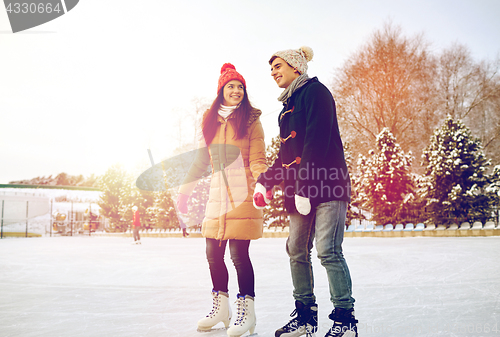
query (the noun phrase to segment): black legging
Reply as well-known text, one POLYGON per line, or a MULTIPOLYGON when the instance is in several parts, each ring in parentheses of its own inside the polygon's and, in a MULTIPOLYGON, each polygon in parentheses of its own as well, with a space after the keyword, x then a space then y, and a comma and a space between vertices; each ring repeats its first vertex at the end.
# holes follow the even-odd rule
MULTIPOLYGON (((251 261, 250 262, 249 251, 250 240, 229 240, 230 254, 237 273, 239 289, 239 295, 243 296, 248 295, 255 297, 254 288, 254 273, 251 261)), ((213 285, 213 290, 228 292, 228 281, 229 277, 227 268, 224 261, 224 257, 227 241, 220 241, 206 238, 206 253, 213 285)))

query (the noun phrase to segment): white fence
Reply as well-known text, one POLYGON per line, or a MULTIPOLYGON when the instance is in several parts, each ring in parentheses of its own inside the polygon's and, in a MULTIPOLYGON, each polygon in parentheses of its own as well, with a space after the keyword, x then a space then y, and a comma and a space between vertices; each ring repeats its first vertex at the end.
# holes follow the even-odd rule
POLYGON ((32 189, 5 188, 0 190, 0 236, 4 237, 13 233, 20 234, 25 233, 28 237, 28 232, 38 235, 67 234, 88 231, 88 222, 92 219, 92 229, 100 225, 99 208, 97 204, 98 192, 62 190, 32 189))

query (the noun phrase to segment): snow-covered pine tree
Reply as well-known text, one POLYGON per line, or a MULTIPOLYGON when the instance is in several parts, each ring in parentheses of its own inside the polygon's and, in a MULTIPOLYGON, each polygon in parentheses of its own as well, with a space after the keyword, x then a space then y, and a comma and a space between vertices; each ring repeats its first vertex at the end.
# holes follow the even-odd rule
POLYGON ((118 210, 120 217, 120 223, 119 225, 120 231, 126 231, 126 229, 132 226, 133 220, 133 212, 132 207, 137 206, 140 213, 141 221, 142 225, 146 224, 144 217, 145 215, 145 211, 143 207, 141 207, 141 201, 140 192, 135 185, 135 182, 128 173, 124 177, 123 185, 120 190, 119 199, 119 206, 118 210))
POLYGON ((452 222, 473 221, 485 221, 491 214, 491 193, 484 193, 490 179, 485 172, 490 164, 483 152, 479 139, 473 137, 470 130, 459 120, 454 120, 448 115, 441 127, 437 129, 431 137, 430 143, 423 151, 423 166, 426 167, 422 198, 426 199, 426 211, 431 221, 437 224, 441 223, 448 224, 452 222))
POLYGON ((363 219, 365 218, 360 211, 361 199, 357 198, 356 184, 359 174, 354 173, 353 162, 353 157, 352 152, 350 148, 350 144, 344 140, 343 145, 344 155, 347 167, 350 174, 351 184, 351 201, 348 205, 346 216, 346 225, 350 225, 353 219, 363 219))
POLYGON ((116 232, 123 232, 133 223, 133 213, 132 208, 134 205, 138 206, 141 217, 141 224, 146 227, 153 223, 152 213, 147 210, 152 207, 154 202, 154 193, 152 192, 139 190, 135 184, 135 180, 121 165, 114 165, 106 171, 106 173, 98 179, 98 185, 103 193, 102 193, 98 204, 101 208, 103 216, 109 218, 110 224, 109 230, 116 232))
POLYGON ((128 182, 127 174, 121 165, 114 165, 107 170, 104 175, 100 176, 97 183, 102 193, 97 205, 101 208, 101 215, 109 219, 110 226, 109 231, 122 231, 122 225, 120 220, 121 216, 120 211, 120 199, 121 191, 128 182))
MULTIPOLYGON (((288 226, 288 214, 285 209, 284 202, 285 198, 282 189, 277 186, 275 188, 274 196, 269 205, 264 208, 263 213, 264 223, 268 225, 279 226, 284 227, 288 226)), ((272 139, 271 144, 268 145, 266 149, 266 164, 270 167, 278 157, 281 141, 280 143, 280 138, 281 137, 277 136, 272 139)))
POLYGON ((156 222, 155 219, 155 212, 153 207, 155 202, 156 197, 156 193, 154 192, 143 190, 138 189, 135 183, 135 178, 133 188, 137 192, 136 195, 138 198, 135 202, 139 209, 141 217, 141 222, 142 226, 146 228, 150 228, 155 227, 156 222))
POLYGON ((174 201, 171 195, 168 191, 155 192, 155 198, 154 207, 150 208, 155 211, 153 212, 153 216, 155 227, 160 229, 174 228, 178 228, 179 224, 176 213, 175 208, 174 201))
POLYGON ((155 193, 153 192, 139 189, 136 185, 136 178, 131 175, 127 175, 125 182, 120 194, 120 204, 119 211, 121 218, 121 226, 122 230, 126 230, 126 228, 131 227, 133 222, 133 212, 132 207, 137 206, 140 214, 141 228, 151 229, 154 225, 154 213, 152 209, 155 199, 155 193))
POLYGON ((487 194, 490 196, 490 209, 493 211, 491 215, 491 220, 496 220, 498 228, 498 222, 500 219, 500 208, 499 210, 500 204, 500 165, 496 165, 493 170, 490 176, 490 185, 485 189, 487 194))
POLYGON ((490 184, 487 189, 488 192, 495 194, 500 197, 500 165, 496 165, 493 169, 493 171, 490 177, 490 184))
POLYGON ((413 197, 413 192, 414 184, 410 169, 412 158, 411 153, 405 154, 388 128, 384 128, 377 137, 376 141, 377 145, 377 150, 370 150, 368 159, 360 154, 358 162, 358 170, 359 174, 354 187, 357 192, 356 202, 359 202, 361 208, 372 211, 372 219, 379 224, 385 224, 391 222, 403 221, 407 220, 409 216, 408 211, 409 206, 413 197))

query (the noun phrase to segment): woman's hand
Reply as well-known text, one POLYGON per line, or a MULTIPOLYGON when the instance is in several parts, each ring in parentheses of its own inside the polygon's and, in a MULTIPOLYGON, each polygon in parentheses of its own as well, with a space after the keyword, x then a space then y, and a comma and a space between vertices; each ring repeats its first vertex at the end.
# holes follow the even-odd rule
POLYGON ((273 190, 266 191, 265 187, 261 184, 257 182, 254 192, 253 197, 253 201, 254 207, 258 209, 262 209, 267 205, 268 205, 273 198, 273 190))
POLYGON ((188 213, 188 208, 187 204, 189 197, 188 195, 181 193, 179 193, 177 200, 177 209, 178 209, 180 213, 184 214, 188 213))

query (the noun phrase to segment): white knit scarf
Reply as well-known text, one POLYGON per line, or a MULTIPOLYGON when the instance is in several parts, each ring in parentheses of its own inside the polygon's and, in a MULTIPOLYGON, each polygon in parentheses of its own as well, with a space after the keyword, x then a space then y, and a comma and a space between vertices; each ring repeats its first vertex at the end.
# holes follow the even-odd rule
POLYGON ((233 106, 226 106, 221 104, 219 110, 218 109, 218 114, 225 119, 231 115, 231 114, 239 105, 240 104, 233 106))

